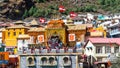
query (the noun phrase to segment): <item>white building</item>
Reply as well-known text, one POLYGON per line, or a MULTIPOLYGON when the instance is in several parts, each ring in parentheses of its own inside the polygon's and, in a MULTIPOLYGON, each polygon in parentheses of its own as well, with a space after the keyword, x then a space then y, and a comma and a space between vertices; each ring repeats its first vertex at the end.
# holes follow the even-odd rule
POLYGON ((111 25, 107 27, 109 28, 107 28, 108 30, 108 34, 109 32, 110 37, 115 38, 120 38, 120 27, 119 29, 120 23, 115 23, 113 24, 109 24, 111 25))
POLYGON ((87 56, 91 56, 90 55, 94 57, 97 61, 101 61, 104 62, 108 61, 109 58, 111 53, 113 53, 117 56, 118 56, 118 52, 120 52, 120 44, 119 40, 120 42, 120 38, 89 38, 85 46, 85 53, 87 56))
POLYGON ((17 42, 17 44, 18 48, 17 46, 18 50, 24 49, 22 48, 27 48, 29 43, 30 43, 30 37, 31 36, 27 35, 23 34, 25 35, 19 35, 17 39, 18 44, 17 42))

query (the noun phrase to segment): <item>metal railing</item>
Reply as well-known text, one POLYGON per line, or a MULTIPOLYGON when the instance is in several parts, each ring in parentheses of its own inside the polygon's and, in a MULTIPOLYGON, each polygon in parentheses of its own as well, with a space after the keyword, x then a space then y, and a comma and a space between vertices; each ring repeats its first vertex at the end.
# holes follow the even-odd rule
POLYGON ((37 49, 31 50, 33 49, 23 50, 19 50, 18 53, 19 55, 24 54, 40 54, 53 53, 81 53, 82 54, 83 53, 83 49, 81 48, 77 48, 79 49, 37 49))

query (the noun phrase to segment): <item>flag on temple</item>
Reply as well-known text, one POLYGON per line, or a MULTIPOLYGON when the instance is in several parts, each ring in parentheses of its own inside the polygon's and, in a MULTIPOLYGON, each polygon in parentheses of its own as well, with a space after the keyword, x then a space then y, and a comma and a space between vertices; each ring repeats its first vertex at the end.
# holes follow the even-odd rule
POLYGON ((77 16, 78 16, 78 14, 72 11, 71 13, 70 11, 70 17, 73 18, 77 16))
POLYGON ((45 23, 45 19, 43 18, 41 18, 39 19, 40 23, 45 23))
POLYGON ((60 5, 59 8, 59 12, 62 12, 60 13, 65 12, 65 10, 66 10, 64 6, 60 5))

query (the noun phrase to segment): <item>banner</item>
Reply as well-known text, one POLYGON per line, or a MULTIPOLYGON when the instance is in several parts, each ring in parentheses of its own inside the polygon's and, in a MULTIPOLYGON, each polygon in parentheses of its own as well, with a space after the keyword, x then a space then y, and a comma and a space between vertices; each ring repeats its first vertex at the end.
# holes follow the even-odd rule
POLYGON ((38 38, 38 42, 41 42, 39 43, 44 42, 44 35, 39 35, 38 38))
POLYGON ((78 16, 78 14, 72 11, 71 13, 70 11, 70 17, 73 18, 77 16, 78 16))
POLYGON ((69 41, 75 41, 75 34, 69 34, 69 41))

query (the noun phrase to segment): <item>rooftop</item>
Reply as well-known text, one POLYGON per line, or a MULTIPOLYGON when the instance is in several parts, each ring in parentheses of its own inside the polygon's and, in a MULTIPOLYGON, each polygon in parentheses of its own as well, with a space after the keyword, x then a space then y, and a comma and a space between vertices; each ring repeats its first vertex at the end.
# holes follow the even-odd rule
POLYGON ((0 32, 5 30, 5 28, 1 28, 0 31, 0 32))
POLYGON ((93 43, 115 43, 119 45, 120 45, 120 38, 89 38, 88 40, 92 42, 93 43))
POLYGON ((34 27, 32 28, 31 28, 27 31, 30 32, 36 32, 45 31, 45 28, 41 27, 38 28, 34 27))
POLYGON ((35 19, 33 19, 30 24, 31 25, 39 25, 35 19))
POLYGON ((66 30, 85 30, 86 28, 86 26, 84 25, 78 25, 71 24, 67 25, 68 29, 66 30))
POLYGON ((15 24, 23 24, 25 22, 21 21, 16 21, 15 24))
POLYGON ((14 28, 28 28, 22 25, 14 25, 10 27, 6 27, 9 29, 14 28))

